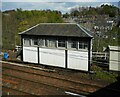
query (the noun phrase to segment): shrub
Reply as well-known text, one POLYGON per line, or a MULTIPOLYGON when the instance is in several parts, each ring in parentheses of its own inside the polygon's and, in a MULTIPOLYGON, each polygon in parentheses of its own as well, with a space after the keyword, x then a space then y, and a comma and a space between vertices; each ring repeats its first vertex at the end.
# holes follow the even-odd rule
POLYGON ((92 67, 91 65, 91 70, 94 71, 102 71, 102 68, 95 65, 93 65, 92 67))

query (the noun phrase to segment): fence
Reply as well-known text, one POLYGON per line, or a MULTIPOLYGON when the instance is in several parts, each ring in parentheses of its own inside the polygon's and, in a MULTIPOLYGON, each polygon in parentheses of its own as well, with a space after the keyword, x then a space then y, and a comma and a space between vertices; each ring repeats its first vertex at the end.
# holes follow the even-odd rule
POLYGON ((105 52, 92 52, 92 58, 95 59, 99 59, 108 60, 109 58, 109 53, 105 52))

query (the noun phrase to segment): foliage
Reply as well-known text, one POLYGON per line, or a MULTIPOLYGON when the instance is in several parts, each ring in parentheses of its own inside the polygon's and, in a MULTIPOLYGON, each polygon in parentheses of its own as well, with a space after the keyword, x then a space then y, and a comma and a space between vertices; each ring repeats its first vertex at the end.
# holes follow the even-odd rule
POLYGON ((70 15, 72 16, 76 16, 79 17, 77 16, 88 15, 109 15, 109 17, 114 17, 119 14, 120 16, 120 14, 119 10, 120 12, 119 8, 116 7, 112 5, 101 5, 100 7, 96 7, 96 8, 90 6, 89 8, 85 8, 81 7, 71 9, 71 11, 70 15))
MULTIPOLYGON (((84 22, 89 21, 96 21, 96 19, 100 19, 99 20, 103 18, 104 18, 103 20, 100 21, 106 20, 105 19, 105 18, 110 17, 109 18, 113 19, 114 18, 120 17, 120 9, 117 7, 113 5, 106 5, 108 4, 104 5, 105 4, 101 5, 100 7, 90 7, 92 6, 88 7, 80 7, 71 9, 71 11, 70 16, 74 17, 78 17, 78 20, 79 18, 82 22, 86 21, 84 22), (103 17, 101 16, 106 16, 108 17, 103 17), (101 18, 98 17, 100 16, 101 18)), ((93 51, 102 51, 103 49, 103 47, 107 47, 108 45, 119 46, 120 46, 120 38, 119 40, 120 36, 120 30, 119 26, 120 22, 118 22, 117 26, 114 26, 112 30, 105 33, 101 33, 95 34, 93 41, 93 51)), ((83 23, 83 26, 87 27, 88 29, 95 26, 94 23, 90 23, 90 26, 89 23, 83 23)), ((68 14, 67 16, 69 16, 68 14)))
POLYGON ((119 76, 115 73, 111 72, 97 71, 96 74, 96 78, 102 79, 109 82, 113 82, 117 81, 117 76, 119 76))
POLYGON ((68 13, 64 13, 66 14, 63 14, 63 18, 68 18, 70 15, 68 13))
POLYGON ((103 34, 108 37, 99 36, 95 37, 94 40, 93 47, 93 51, 97 51, 95 50, 102 51, 103 49, 103 47, 107 47, 109 45, 116 46, 120 46, 120 28, 116 26, 114 26, 113 29, 103 34))
POLYGON ((109 82, 113 82, 117 81, 118 74, 113 72, 103 71, 102 68, 95 65, 90 68, 92 69, 90 70, 95 71, 96 74, 94 76, 95 79, 98 79, 109 82))
POLYGON ((39 23, 59 23, 63 22, 61 15, 61 12, 57 11, 45 10, 39 10, 25 11, 27 10, 23 11, 20 7, 20 9, 12 10, 3 12, 2 15, 3 19, 2 17, 2 30, 3 28, 2 37, 3 44, 2 48, 5 49, 14 49, 15 47, 15 45, 20 45, 20 36, 17 34, 39 23))
POLYGON ((91 70, 94 71, 102 71, 102 68, 99 67, 95 65, 93 65, 92 67, 91 65, 91 70))
POLYGON ((101 5, 101 6, 103 13, 103 14, 107 14, 111 17, 115 17, 118 13, 118 8, 114 6, 110 5, 101 5))
POLYGON ((10 11, 12 12, 9 12, 2 14, 2 38, 3 46, 2 44, 3 49, 6 48, 11 49, 9 48, 13 49, 15 45, 14 43, 15 41, 15 32, 17 32, 17 31, 16 27, 17 28, 16 24, 17 26, 17 21, 15 19, 15 15, 14 11, 10 11))

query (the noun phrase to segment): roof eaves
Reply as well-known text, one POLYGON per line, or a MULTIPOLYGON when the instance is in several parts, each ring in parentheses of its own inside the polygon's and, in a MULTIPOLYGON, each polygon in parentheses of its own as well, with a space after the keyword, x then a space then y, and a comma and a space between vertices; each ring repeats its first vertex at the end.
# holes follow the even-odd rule
POLYGON ((108 46, 110 50, 113 50, 120 51, 120 47, 118 46, 109 46, 111 45, 108 46))
POLYGON ((34 26, 33 26, 28 29, 24 31, 19 33, 19 35, 23 34, 28 31, 40 25, 38 24, 34 26))
POLYGON ((92 35, 91 35, 86 31, 78 24, 77 25, 78 27, 85 32, 88 36, 93 37, 92 35))

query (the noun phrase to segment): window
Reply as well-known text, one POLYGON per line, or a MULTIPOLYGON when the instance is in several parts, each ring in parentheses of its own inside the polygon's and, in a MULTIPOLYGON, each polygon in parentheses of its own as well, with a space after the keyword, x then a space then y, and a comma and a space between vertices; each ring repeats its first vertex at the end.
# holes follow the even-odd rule
POLYGON ((32 39, 32 45, 37 46, 38 44, 38 39, 32 39))
POLYGON ((77 48, 77 42, 73 40, 69 40, 71 41, 68 41, 68 48, 77 48))
POLYGON ((49 40, 45 39, 45 46, 48 47, 48 41, 49 40))
POLYGON ((34 45, 38 45, 38 40, 34 40, 34 45))
POLYGON ((88 43, 86 42, 79 42, 79 49, 88 49, 88 43))
POLYGON ((56 41, 52 39, 48 41, 48 47, 56 47, 56 41))
POLYGON ((24 38, 24 45, 29 46, 31 45, 31 43, 30 39, 24 38))
POLYGON ((65 47, 65 40, 58 40, 58 47, 65 47))
POLYGON ((39 39, 39 46, 44 47, 45 45, 45 40, 43 39, 39 39))

